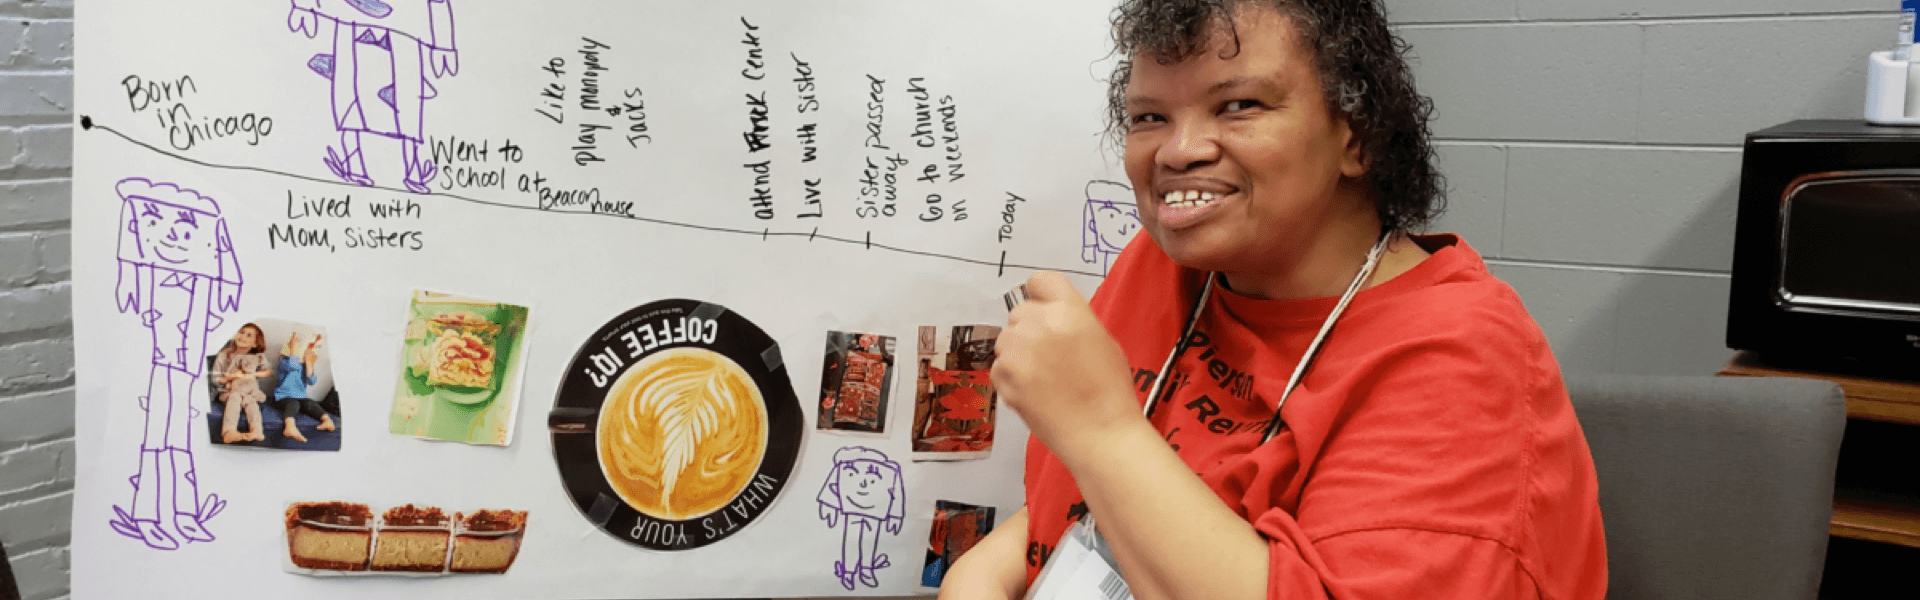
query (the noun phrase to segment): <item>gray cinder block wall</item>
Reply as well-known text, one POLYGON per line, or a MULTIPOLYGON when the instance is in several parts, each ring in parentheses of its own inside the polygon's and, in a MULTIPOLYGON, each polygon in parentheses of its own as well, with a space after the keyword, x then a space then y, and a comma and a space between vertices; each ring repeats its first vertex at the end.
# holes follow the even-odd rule
POLYGON ((74 378, 70 290, 70 215, 72 134, 73 0, 0 0, 0 154, 11 158, 0 174, 0 535, 25 600, 40 600, 68 595, 70 520, 74 474, 74 378))
POLYGON ((1417 84, 1436 102, 1438 153, 1451 185, 1451 210, 1435 229, 1459 231, 1489 260, 1492 270, 1515 287, 1546 333, 1566 373, 1711 374, 1733 354, 1724 348, 1726 306, 1743 134, 1797 118, 1860 118, 1863 111, 1866 55, 1893 45, 1899 2, 1890 0, 1386 0, 1391 18, 1414 50, 1417 84))
MULTIPOLYGON (((1438 104, 1438 149, 1452 188, 1452 210, 1435 229, 1461 231, 1520 292, 1570 373, 1709 374, 1731 354, 1721 346, 1741 141, 1744 133, 1795 118, 1859 118, 1863 96, 1865 55, 1892 40, 1895 0, 1387 0, 1391 17, 1415 48, 1418 83, 1438 104)), ((73 383, 69 259, 72 92, 72 0, 0 0, 0 150, 13 158, 0 175, 0 535, 28 600, 67 596, 73 465, 73 383)))

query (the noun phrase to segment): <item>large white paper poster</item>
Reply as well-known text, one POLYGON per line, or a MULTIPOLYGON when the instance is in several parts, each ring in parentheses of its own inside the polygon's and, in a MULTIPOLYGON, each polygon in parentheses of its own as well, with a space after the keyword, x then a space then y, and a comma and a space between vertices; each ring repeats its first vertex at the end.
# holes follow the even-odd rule
POLYGON ((1025 427, 996 400, 987 374, 1008 290, 1038 268, 1068 271, 1090 291, 1138 221, 1102 138, 1109 2, 684 2, 413 0, 90 1, 78 7, 74 229, 79 468, 74 517, 73 588, 79 599, 264 594, 279 598, 548 598, 896 595, 920 593, 958 546, 1018 509, 1025 427))

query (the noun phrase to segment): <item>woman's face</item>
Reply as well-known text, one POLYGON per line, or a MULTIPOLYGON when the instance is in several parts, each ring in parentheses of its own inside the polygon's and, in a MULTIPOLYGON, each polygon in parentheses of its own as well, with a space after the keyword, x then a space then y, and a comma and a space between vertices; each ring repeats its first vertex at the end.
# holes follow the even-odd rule
POLYGON ((1162 64, 1148 56, 1135 57, 1125 100, 1129 124, 1124 165, 1136 191, 1143 228, 1174 261, 1191 268, 1229 272, 1269 270, 1304 252, 1314 233, 1334 219, 1351 218, 1355 201, 1336 194, 1343 179, 1355 179, 1366 173, 1358 145, 1344 116, 1330 110, 1313 67, 1312 54, 1301 43, 1290 20, 1269 8, 1245 8, 1234 13, 1237 44, 1224 28, 1215 33, 1207 48, 1180 63, 1162 64))

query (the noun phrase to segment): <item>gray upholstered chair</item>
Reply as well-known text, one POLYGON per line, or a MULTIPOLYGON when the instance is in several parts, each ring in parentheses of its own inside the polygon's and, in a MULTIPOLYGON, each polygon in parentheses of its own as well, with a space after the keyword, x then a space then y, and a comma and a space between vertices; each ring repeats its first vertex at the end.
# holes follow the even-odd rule
POLYGON ((1818 595, 1833 499, 1835 469, 1845 422, 1845 401, 1839 387, 1829 382, 1805 379, 1725 377, 1568 376, 1567 386, 1596 463, 1609 553, 1609 599, 1813 599, 1818 595))

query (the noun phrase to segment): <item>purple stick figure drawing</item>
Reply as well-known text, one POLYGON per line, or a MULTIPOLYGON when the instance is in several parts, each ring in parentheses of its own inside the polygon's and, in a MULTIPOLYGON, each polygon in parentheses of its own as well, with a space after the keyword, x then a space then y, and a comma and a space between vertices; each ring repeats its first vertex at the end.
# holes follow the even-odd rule
POLYGON ((116 504, 110 526, 120 534, 144 541, 150 547, 172 551, 185 542, 215 540, 204 525, 226 505, 216 494, 200 495, 194 468, 190 432, 197 428, 193 398, 205 361, 207 336, 223 322, 218 314, 237 310, 243 280, 220 209, 214 200, 173 184, 131 177, 118 183, 115 189, 123 202, 119 233, 116 303, 121 312, 135 312, 152 339, 147 394, 137 400, 146 415, 137 474, 129 480, 135 489, 130 511, 116 504))
POLYGON ((874 570, 890 566, 890 557, 878 551, 881 530, 898 535, 904 521, 906 496, 901 466, 881 452, 865 447, 850 446, 839 449, 835 455, 835 464, 818 496, 820 516, 831 529, 844 520, 841 559, 834 563, 834 574, 846 590, 855 590, 857 581, 871 588, 880 585, 874 570))
POLYGON ((451 0, 395 0, 394 5, 380 0, 291 0, 288 29, 316 38, 324 21, 330 21, 333 29, 333 52, 313 56, 307 67, 330 80, 334 124, 341 137, 341 148, 328 147, 323 162, 338 179, 363 186, 373 185, 362 150, 361 134, 371 134, 399 141, 406 188, 416 193, 430 193, 428 185, 438 174, 432 159, 422 159, 424 102, 438 95, 425 73, 430 70, 435 77, 453 76, 458 70, 451 0))
POLYGON ((1083 245, 1083 263, 1100 266, 1103 275, 1108 271, 1112 258, 1120 253, 1141 227, 1140 219, 1131 188, 1123 184, 1107 181, 1091 181, 1086 188, 1087 203, 1082 223, 1083 245))

